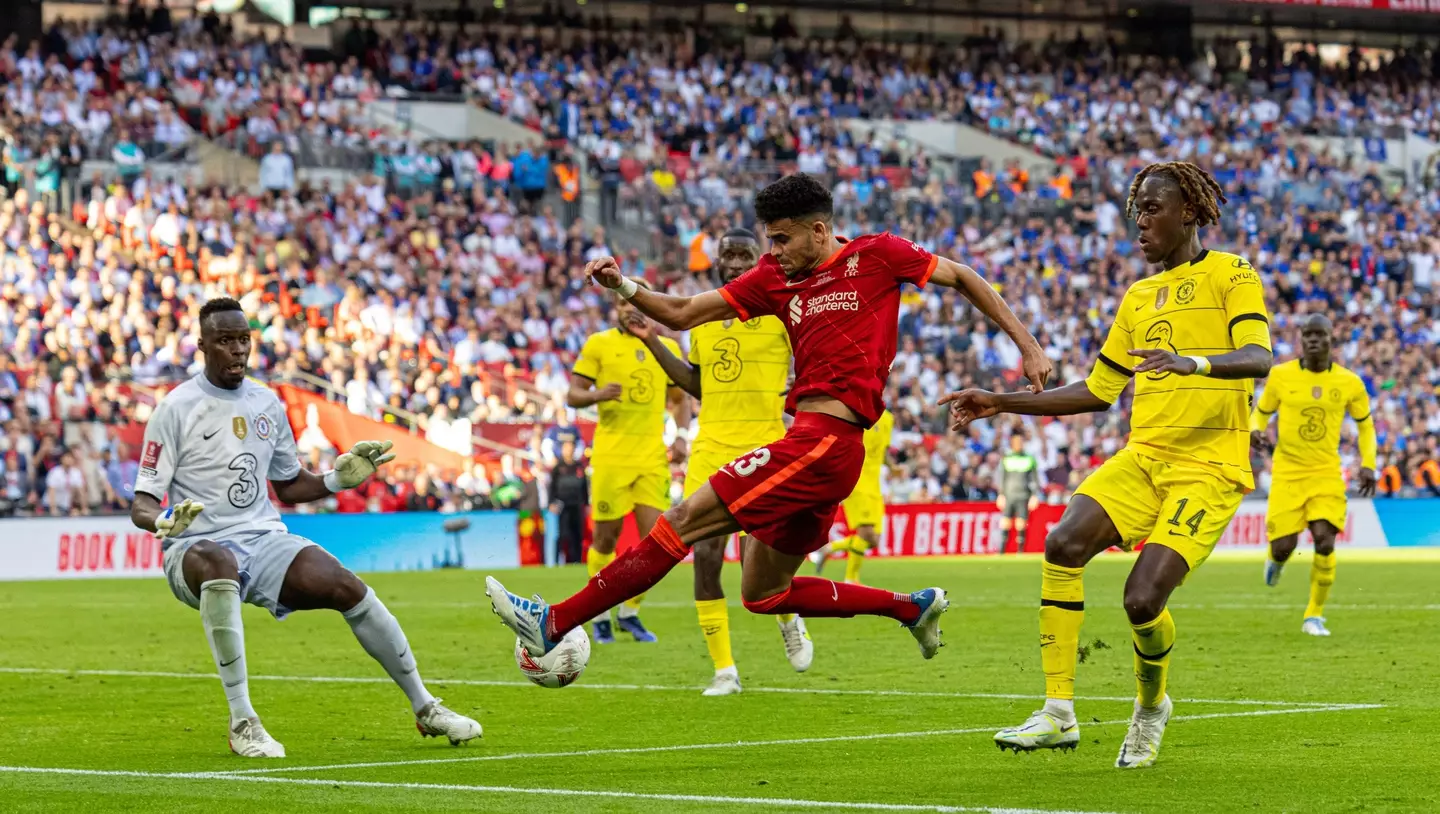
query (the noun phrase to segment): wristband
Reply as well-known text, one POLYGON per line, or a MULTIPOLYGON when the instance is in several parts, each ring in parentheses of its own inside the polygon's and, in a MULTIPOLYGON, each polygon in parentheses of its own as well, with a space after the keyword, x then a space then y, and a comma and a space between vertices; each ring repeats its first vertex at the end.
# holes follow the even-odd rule
POLYGON ((345 487, 341 486, 337 472, 334 469, 323 473, 322 479, 325 487, 333 494, 345 491, 345 487))
POLYGON ((625 277, 620 286, 613 290, 621 297, 626 300, 632 299, 636 294, 639 288, 638 284, 632 279, 625 277))
POLYGON ((1206 357, 1201 356, 1189 356, 1185 358, 1188 358, 1196 364, 1196 370, 1193 375, 1208 376, 1212 369, 1211 361, 1206 357))

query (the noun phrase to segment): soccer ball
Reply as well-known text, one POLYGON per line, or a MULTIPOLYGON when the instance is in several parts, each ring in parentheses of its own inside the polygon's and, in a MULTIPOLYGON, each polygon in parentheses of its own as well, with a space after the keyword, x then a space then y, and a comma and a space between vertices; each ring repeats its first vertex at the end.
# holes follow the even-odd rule
POLYGON ((583 626, 572 630, 548 653, 542 656, 532 656, 517 637, 514 650, 515 660, 522 673, 535 684, 549 688, 565 687, 578 679, 588 663, 592 646, 583 626))

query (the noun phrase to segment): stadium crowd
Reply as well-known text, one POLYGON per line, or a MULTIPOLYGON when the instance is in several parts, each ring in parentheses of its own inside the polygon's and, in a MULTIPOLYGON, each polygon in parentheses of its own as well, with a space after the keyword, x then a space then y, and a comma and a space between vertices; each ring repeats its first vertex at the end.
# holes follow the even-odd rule
MULTIPOLYGON (((1268 281, 1278 357, 1294 355, 1297 316, 1322 309, 1340 325, 1339 360, 1362 375, 1374 401, 1382 465, 1396 470, 1389 493, 1440 493, 1440 450, 1440 304, 1436 290, 1438 193, 1397 183, 1358 157, 1320 151, 1300 136, 1308 132, 1356 132, 1371 123, 1435 132, 1435 100, 1413 54, 1368 71, 1356 63, 1323 69, 1307 56, 1238 77, 1224 46, 1206 68, 1122 61, 1112 44, 1054 43, 1015 46, 985 37, 908 60, 855 47, 847 39, 789 47, 773 62, 744 61, 736 52, 625 32, 594 32, 555 52, 489 30, 450 41, 405 28, 388 41, 361 27, 343 37, 337 63, 304 63, 288 44, 237 40, 217 17, 170 21, 166 15, 96 27, 58 26, 43 43, 0 47, 6 198, 0 204, 0 484, 0 510, 68 514, 119 508, 131 495, 136 453, 119 428, 146 417, 159 386, 197 371, 195 314, 208 296, 239 297, 258 331, 252 367, 261 375, 321 390, 355 414, 408 426, 467 458, 487 425, 567 422, 568 368, 588 333, 609 326, 608 302, 582 279, 584 261, 613 252, 610 232, 647 223, 651 252, 627 252, 626 270, 678 291, 707 288, 718 235, 747 219, 749 197, 763 180, 794 168, 834 179, 839 234, 893 231, 979 269, 1015 307, 1056 360, 1061 383, 1085 376, 1123 289, 1145 272, 1123 212, 1132 173, 1150 161, 1186 158, 1210 170, 1231 198, 1207 245, 1248 256, 1268 281), (370 130, 351 112, 396 85, 410 91, 461 91, 548 134, 539 145, 442 144, 370 130), (1054 178, 1034 179, 1018 164, 938 162, 916 146, 835 119, 899 112, 964 120, 1056 156, 1054 178), (196 133, 222 138, 262 159, 260 191, 166 179, 145 160, 196 133), (581 156, 596 175, 603 226, 581 220, 566 186, 581 156), (357 169, 348 183, 307 185, 294 174, 294 160, 357 169), (119 174, 103 180, 81 178, 79 157, 110 156, 119 174)), ((946 435, 938 395, 964 386, 1017 387, 1018 351, 951 292, 908 292, 902 305, 901 340, 887 399, 897 418, 885 488, 892 502, 988 498, 1007 437, 1022 432, 1056 501, 1124 441, 1123 410, 1066 420, 981 422, 963 436, 946 435)), ((536 431, 523 453, 443 479, 436 470, 391 468, 385 482, 338 502, 339 511, 441 509, 515 504, 555 454, 536 431)), ((312 425, 299 435, 302 452, 322 468, 335 447, 312 425)))

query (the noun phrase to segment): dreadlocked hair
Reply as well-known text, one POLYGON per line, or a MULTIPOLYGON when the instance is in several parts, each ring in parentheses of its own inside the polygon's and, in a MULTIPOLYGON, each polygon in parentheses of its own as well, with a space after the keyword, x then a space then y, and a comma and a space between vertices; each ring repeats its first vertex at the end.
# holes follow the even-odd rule
POLYGON ((1125 210, 1128 217, 1132 219, 1137 218, 1136 197, 1141 184, 1149 177, 1163 177, 1172 181, 1179 187, 1184 201, 1193 205, 1197 211, 1196 226, 1203 227, 1219 222, 1220 205, 1227 202, 1221 186, 1209 173, 1191 162, 1166 162, 1148 165, 1137 174, 1131 184, 1125 210))

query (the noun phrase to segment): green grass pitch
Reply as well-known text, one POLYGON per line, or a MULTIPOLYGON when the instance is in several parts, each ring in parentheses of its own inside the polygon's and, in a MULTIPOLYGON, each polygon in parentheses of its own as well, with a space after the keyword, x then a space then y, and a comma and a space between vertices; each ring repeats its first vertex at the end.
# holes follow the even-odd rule
MULTIPOLYGON (((688 565, 650 593, 644 617, 661 642, 599 646, 578 685, 550 691, 526 684, 513 663, 511 638, 488 610, 481 572, 382 573, 368 578, 403 623, 433 692, 484 723, 485 738, 460 749, 417 736, 407 704, 333 613, 301 613, 280 624, 247 607, 247 646, 254 703, 290 756, 282 762, 245 761, 226 752, 224 703, 196 613, 175 602, 159 580, 0 584, 0 811, 7 812, 516 812, 1024 811, 1029 812, 1440 812, 1440 640, 1440 559, 1364 559, 1341 553, 1327 639, 1307 638, 1298 630, 1307 587, 1308 555, 1297 558, 1276 590, 1263 587, 1258 556, 1213 559, 1173 599, 1179 633, 1170 686, 1177 709, 1156 768, 1128 773, 1112 768, 1134 693, 1129 630, 1119 603, 1129 557, 1103 557, 1087 570, 1086 654, 1079 677, 1082 746, 1076 753, 1017 755, 995 749, 993 730, 1023 720, 1044 688, 1035 640, 1039 568, 1034 558, 870 562, 864 574, 870 583, 906 591, 939 583, 955 600, 944 625, 948 647, 925 663, 908 635, 883 619, 811 621, 817 660, 806 675, 790 671, 773 620, 749 615, 738 604, 738 570, 727 571, 734 645, 746 692, 716 700, 699 696, 712 671, 695 618, 688 565)), ((579 568, 501 574, 511 589, 561 599, 584 580, 579 568)))

